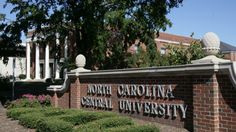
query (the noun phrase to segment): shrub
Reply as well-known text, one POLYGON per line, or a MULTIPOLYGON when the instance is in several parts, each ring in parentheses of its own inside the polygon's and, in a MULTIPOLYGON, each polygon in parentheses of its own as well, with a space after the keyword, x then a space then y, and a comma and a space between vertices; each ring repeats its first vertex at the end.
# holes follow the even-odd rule
POLYGON ((11 102, 9 106, 7 107, 8 109, 13 108, 29 107, 40 107, 41 105, 36 101, 38 100, 29 100, 25 98, 20 98, 22 99, 18 99, 16 100, 11 102))
POLYGON ((43 112, 45 116, 56 116, 65 114, 67 113, 63 110, 58 108, 54 108, 50 109, 46 111, 43 112))
POLYGON ((80 111, 81 112, 77 112, 73 114, 63 117, 60 118, 63 120, 69 122, 75 125, 85 124, 86 123, 96 120, 103 118, 109 117, 113 117, 117 115, 117 114, 110 112, 98 112, 80 111))
POLYGON ((64 109, 48 107, 32 108, 27 108, 21 107, 23 108, 16 108, 8 109, 7 116, 19 120, 19 123, 26 127, 31 128, 36 128, 36 131, 41 132, 69 132, 73 130, 74 124, 79 126, 73 131, 100 132, 155 132, 159 132, 158 128, 154 126, 135 126, 133 121, 130 118, 119 116, 115 113, 109 112, 97 112, 78 110, 64 109))
POLYGON ((21 96, 23 97, 21 98, 11 102, 7 108, 13 108, 28 107, 39 107, 50 106, 50 98, 49 96, 41 95, 37 96, 29 94, 25 94, 21 96))
POLYGON ((36 96, 31 94, 25 94, 21 96, 23 97, 21 98, 27 99, 33 101, 31 100, 36 100, 36 96))
POLYGON ((131 126, 126 126, 110 128, 105 130, 104 132, 159 132, 159 129, 157 127, 149 125, 144 125, 140 126, 136 125, 129 125, 131 126))
POLYGON ((42 113, 30 112, 32 113, 28 113, 20 115, 18 119, 19 119, 19 123, 24 126, 30 128, 36 128, 37 125, 39 121, 44 119, 45 118, 42 113))
POLYGON ((29 101, 33 101, 34 103, 34 101, 39 103, 43 106, 49 106, 50 104, 50 97, 45 95, 40 95, 36 96, 31 94, 25 94, 21 96, 23 97, 22 98, 28 99, 29 101))
POLYGON ((99 130, 102 131, 105 129, 115 127, 128 125, 132 125, 134 124, 132 120, 130 118, 124 117, 109 117, 105 118, 98 120, 82 125, 76 130, 74 131, 86 131, 90 129, 93 129, 99 131, 99 130))
POLYGON ((43 120, 39 120, 37 123, 36 131, 37 130, 39 132, 71 132, 73 128, 73 125, 71 123, 63 121, 64 120, 60 120, 52 118, 47 118, 43 120))
POLYGON ((2 76, 0 73, 0 84, 1 88, 0 86, 0 91, 7 91, 11 90, 11 88, 10 77, 6 76, 2 76))
POLYGON ((50 106, 51 105, 50 101, 50 97, 45 95, 39 95, 38 97, 37 95, 37 99, 42 106, 50 106))
POLYGON ((24 74, 20 74, 19 77, 19 79, 26 79, 26 75, 24 74))
POLYGON ((13 109, 9 109, 7 112, 7 116, 14 119, 18 119, 21 115, 26 113, 37 112, 38 110, 39 109, 31 108, 15 108, 13 109))
POLYGON ((52 78, 47 78, 45 81, 45 82, 50 84, 51 82, 52 84, 52 78))

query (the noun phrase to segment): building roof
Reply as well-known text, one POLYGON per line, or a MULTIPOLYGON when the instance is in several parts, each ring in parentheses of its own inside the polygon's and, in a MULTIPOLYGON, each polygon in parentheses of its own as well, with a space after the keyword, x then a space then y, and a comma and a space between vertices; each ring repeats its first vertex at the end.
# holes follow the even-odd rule
POLYGON ((196 40, 196 39, 189 37, 177 35, 165 33, 163 32, 159 32, 159 34, 158 39, 165 40, 173 41, 183 43, 189 43, 189 45, 192 41, 196 40))
POLYGON ((220 46, 220 51, 223 52, 229 52, 236 51, 236 47, 221 41, 220 46))
MULTIPOLYGON (((160 32, 159 35, 158 39, 165 40, 167 40, 176 42, 185 43, 189 43, 189 45, 192 41, 197 40, 199 39, 195 39, 190 37, 186 37, 184 36, 171 34, 160 32)), ((236 47, 230 44, 226 43, 222 41, 221 40, 220 47, 220 51, 223 52, 230 52, 235 51, 236 53, 236 47)))

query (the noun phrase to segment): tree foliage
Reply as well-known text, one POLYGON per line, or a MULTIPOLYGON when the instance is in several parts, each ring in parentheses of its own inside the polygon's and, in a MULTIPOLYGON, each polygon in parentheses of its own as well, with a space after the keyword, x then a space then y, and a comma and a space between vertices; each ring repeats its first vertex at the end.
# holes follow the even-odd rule
MULTIPOLYGON (((131 67, 135 68, 138 67, 145 67, 158 66, 162 66, 177 65, 190 64, 192 60, 196 60, 205 57, 204 51, 203 51, 201 42, 199 41, 194 41, 189 45, 191 46, 185 46, 181 44, 179 45, 171 45, 171 44, 167 46, 167 54, 162 55, 158 52, 155 53, 154 56, 153 60, 151 60, 148 54, 151 52, 145 52, 144 50, 140 49, 139 48, 139 52, 135 54, 128 57, 128 66, 131 67)), ((218 57, 222 57, 222 55, 218 55, 218 57)))
POLYGON ((3 21, 4 20, 6 15, 2 13, 0 13, 0 21, 3 21))
POLYGON ((26 35, 30 29, 35 31, 33 37, 37 37, 44 42, 55 40, 55 34, 59 32, 61 42, 64 42, 65 37, 69 35, 70 45, 70 57, 73 58, 80 53, 85 55, 87 59, 88 65, 87 67, 94 69, 99 68, 101 69, 106 68, 123 68, 128 66, 127 61, 125 61, 128 47, 137 39, 139 39, 147 45, 150 59, 151 59, 151 65, 154 65, 156 50, 155 44, 153 39, 156 33, 160 30, 165 30, 167 26, 171 26, 171 21, 165 16, 170 12, 172 8, 178 7, 182 4, 182 0, 51 0, 47 1, 43 0, 7 0, 6 3, 14 6, 11 12, 16 14, 16 20, 10 23, 2 23, 0 26, 0 31, 4 30, 1 36, 7 44, 15 44, 21 42, 22 31, 26 35), (109 56, 106 52, 110 52, 109 56))
POLYGON ((205 56, 204 52, 202 48, 202 45, 200 41, 194 41, 190 44, 191 45, 187 47, 182 45, 182 43, 180 46, 176 47, 177 46, 172 46, 170 45, 167 49, 169 50, 168 55, 169 65, 173 65, 186 64, 190 64, 192 60, 195 60, 203 58, 205 56))

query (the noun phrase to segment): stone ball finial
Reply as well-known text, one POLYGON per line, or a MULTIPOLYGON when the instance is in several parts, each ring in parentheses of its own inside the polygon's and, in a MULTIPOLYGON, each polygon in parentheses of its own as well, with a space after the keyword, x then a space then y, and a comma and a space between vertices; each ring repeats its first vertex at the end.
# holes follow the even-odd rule
POLYGON ((84 55, 80 54, 76 57, 76 66, 79 68, 83 68, 84 67, 86 63, 86 59, 84 55))
POLYGON ((220 40, 218 36, 214 33, 213 32, 209 32, 207 33, 203 36, 202 41, 204 45, 204 46, 203 50, 204 49, 206 54, 209 55, 215 55, 219 52, 220 46, 220 40))

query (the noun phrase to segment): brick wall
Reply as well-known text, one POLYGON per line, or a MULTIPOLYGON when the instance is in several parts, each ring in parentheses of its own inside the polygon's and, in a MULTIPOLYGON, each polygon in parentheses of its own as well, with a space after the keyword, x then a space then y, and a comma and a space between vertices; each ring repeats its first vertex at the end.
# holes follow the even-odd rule
POLYGON ((194 113, 193 117, 194 125, 194 131, 198 131, 205 132, 213 131, 215 132, 219 131, 219 118, 218 120, 219 115, 218 111, 219 107, 218 100, 218 91, 219 93, 218 85, 215 74, 207 76, 199 76, 199 79, 195 80, 194 84, 193 85, 193 94, 194 92, 193 99, 193 105, 194 109, 193 113, 194 113))
MULTIPOLYGON (((92 79, 86 80, 88 79, 82 79, 80 80, 81 86, 81 95, 80 93, 81 98, 85 96, 91 96, 87 94, 88 83, 89 84, 112 84, 112 100, 118 100, 122 98, 117 96, 117 90, 118 84, 154 84, 167 85, 172 84, 173 94, 176 97, 173 99, 154 99, 142 97, 141 98, 137 97, 123 97, 122 99, 126 100, 144 102, 146 101, 155 102, 159 104, 161 103, 178 104, 185 104, 189 107, 188 108, 186 115, 187 119, 182 119, 179 111, 177 116, 178 117, 174 118, 166 116, 159 116, 159 117, 152 115, 146 115, 142 113, 121 111, 119 111, 117 102, 113 101, 113 107, 112 111, 115 111, 120 113, 124 115, 129 115, 129 116, 141 119, 163 123, 179 127, 185 127, 191 130, 192 128, 192 116, 192 92, 191 77, 187 76, 177 76, 175 77, 167 77, 145 78, 118 78, 94 79, 90 80, 92 79)), ((83 109, 87 109, 94 110, 94 108, 89 108, 83 107, 83 109)))
POLYGON ((218 75, 216 76, 219 84, 219 122, 220 132, 235 132, 236 130, 236 90, 233 86, 228 76, 226 75, 218 75))
POLYGON ((64 94, 56 94, 52 95, 52 99, 55 106, 66 108, 80 108, 90 110, 115 111, 121 114, 144 120, 151 121, 174 126, 187 129, 190 131, 199 131, 204 132, 215 131, 213 132, 222 131, 226 131, 231 132, 236 131, 236 93, 228 76, 217 73, 209 73, 209 75, 190 75, 174 76, 175 74, 166 76, 154 77, 142 76, 144 77, 115 77, 91 78, 81 77, 83 78, 72 79, 70 87, 64 94), (187 105, 186 118, 182 118, 181 112, 177 111, 177 117, 164 116, 148 114, 144 114, 143 109, 139 114, 137 111, 129 112, 131 111, 120 110, 117 102, 121 100, 127 100, 135 102, 148 102, 160 104, 160 103, 171 104, 182 104, 187 105), (172 88, 174 97, 173 99, 161 99, 163 98, 154 99, 151 97, 143 97, 145 96, 137 97, 126 96, 122 97, 118 96, 117 89, 119 84, 151 85, 156 84, 168 86, 169 84, 172 88), (88 97, 111 98, 112 102, 113 109, 103 109, 91 107, 82 106, 81 101, 83 97, 88 97), (100 96, 88 94, 88 84, 110 84, 112 88, 112 96, 100 96))
POLYGON ((72 82, 74 83, 71 83, 70 90, 71 97, 70 98, 70 108, 80 108, 80 80, 78 79, 73 79, 72 82))

